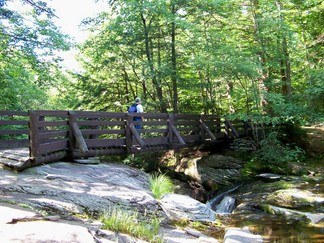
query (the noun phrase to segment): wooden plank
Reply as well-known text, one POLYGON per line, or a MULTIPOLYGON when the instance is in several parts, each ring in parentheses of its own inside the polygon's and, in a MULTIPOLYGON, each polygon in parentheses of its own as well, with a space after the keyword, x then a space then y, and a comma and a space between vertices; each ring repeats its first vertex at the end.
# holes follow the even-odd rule
POLYGON ((174 125, 177 127, 178 126, 194 126, 198 127, 199 125, 199 120, 184 120, 182 121, 174 121, 174 125))
POLYGON ((145 141, 146 146, 159 145, 168 145, 168 137, 155 137, 151 138, 143 138, 144 143, 145 141))
POLYGON ((118 139, 85 139, 85 143, 86 143, 88 148, 91 149, 95 148, 96 147, 101 147, 118 146, 125 146, 126 144, 126 139, 122 138, 118 139))
POLYGON ((214 135, 206 125, 203 121, 200 120, 201 124, 201 125, 203 129, 212 140, 216 140, 216 137, 214 135))
POLYGON ((43 155, 49 153, 57 152, 59 151, 66 150, 68 145, 68 144, 67 140, 55 140, 54 142, 48 143, 44 143, 39 145, 39 155, 43 155))
POLYGON ((167 120, 163 121, 156 121, 146 120, 142 122, 144 124, 142 125, 151 126, 168 126, 168 122, 167 120))
POLYGON ((74 114, 76 118, 112 118, 126 119, 127 115, 127 113, 109 112, 91 111, 73 111, 74 114))
POLYGON ((26 120, 0 120, 0 125, 15 125, 28 126, 28 121, 26 120))
POLYGON ((125 129, 118 130, 114 129, 109 130, 107 129, 80 129, 83 135, 99 135, 110 134, 114 134, 125 135, 125 129))
POLYGON ((7 111, 2 110, 1 112, 0 110, 0 116, 28 116, 28 112, 26 111, 11 111, 7 110, 7 111))
POLYGON ((0 130, 0 135, 24 135, 28 134, 27 135, 29 134, 29 130, 19 129, 17 130, 0 130))
POLYGON ((135 139, 141 147, 144 147, 145 145, 144 141, 141 138, 133 123, 132 122, 129 126, 132 134, 133 135, 135 139))
POLYGON ((150 129, 152 128, 146 129, 148 128, 142 129, 141 133, 147 133, 145 134, 150 133, 157 133, 164 134, 168 132, 168 128, 167 127, 164 129, 150 129))
POLYGON ((178 139, 179 143, 185 145, 183 144, 187 144, 185 142, 178 131, 175 126, 173 126, 171 127, 172 131, 172 132, 177 139, 178 139))
POLYGON ((72 126, 72 131, 77 142, 78 146, 82 152, 84 152, 88 151, 88 149, 87 145, 79 128, 77 124, 75 123, 73 123, 72 126))
POLYGON ((198 142, 202 142, 201 137, 198 135, 188 135, 186 136, 182 136, 182 137, 186 144, 187 143, 198 142))
POLYGON ((35 115, 40 116, 57 117, 63 118, 67 118, 68 116, 68 111, 56 110, 33 110, 28 112, 33 112, 35 115))
POLYGON ((120 121, 102 120, 77 120, 78 125, 81 126, 122 126, 126 124, 126 122, 124 121, 120 121))
POLYGON ((39 128, 37 124, 39 120, 40 117, 34 112, 33 111, 29 111, 30 125, 29 123, 30 129, 30 151, 31 157, 36 157, 40 156, 39 149, 39 143, 40 145, 39 136, 39 128))
POLYGON ((110 148, 94 149, 90 149, 90 150, 86 152, 82 152, 78 150, 74 150, 72 153, 74 158, 76 159, 86 157, 94 157, 103 155, 116 154, 124 154, 127 152, 126 147, 108 147, 110 148))
POLYGON ((0 140, 0 149, 13 148, 28 147, 29 145, 29 140, 27 139, 11 139, 7 140, 0 140))
POLYGON ((197 132, 201 129, 198 127, 190 127, 186 128, 188 127, 182 128, 176 127, 176 129, 180 132, 185 132, 189 133, 193 132, 197 132))
POLYGON ((239 137, 239 135, 236 131, 236 130, 231 123, 231 121, 227 120, 225 122, 225 128, 230 129, 234 136, 237 138, 239 137))
POLYGON ((190 114, 175 114, 174 116, 174 120, 175 122, 181 120, 197 120, 197 122, 200 118, 200 115, 190 114))
POLYGON ((43 132, 44 130, 43 131, 39 133, 39 138, 42 139, 57 137, 66 137, 68 136, 68 132, 70 131, 66 130, 45 130, 45 132, 43 132))
POLYGON ((146 119, 160 119, 167 120, 168 118, 168 114, 166 113, 140 113, 140 115, 137 113, 127 113, 128 116, 131 117, 141 116, 145 118, 146 119))
POLYGON ((46 127, 64 126, 68 126, 68 121, 38 121, 37 125, 39 128, 46 127))

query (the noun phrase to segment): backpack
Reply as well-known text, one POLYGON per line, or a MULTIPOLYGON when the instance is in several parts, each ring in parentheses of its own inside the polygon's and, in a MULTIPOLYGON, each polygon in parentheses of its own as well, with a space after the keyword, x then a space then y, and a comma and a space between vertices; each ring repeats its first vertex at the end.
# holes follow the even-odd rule
POLYGON ((130 113, 137 112, 137 104, 135 104, 131 105, 128 109, 129 114, 130 113))

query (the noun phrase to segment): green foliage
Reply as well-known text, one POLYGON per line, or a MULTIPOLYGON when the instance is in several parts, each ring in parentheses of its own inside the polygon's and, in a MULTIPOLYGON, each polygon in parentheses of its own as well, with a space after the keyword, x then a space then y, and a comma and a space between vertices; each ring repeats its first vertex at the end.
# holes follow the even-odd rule
POLYGON ((50 96, 50 88, 57 86, 59 80, 58 75, 63 73, 58 67, 60 59, 54 53, 60 50, 68 50, 69 45, 67 36, 63 35, 53 22, 54 15, 52 10, 48 8, 45 2, 32 0, 30 1, 23 1, 25 5, 29 5, 29 10, 25 12, 19 11, 19 7, 15 9, 9 5, 10 1, 4 1, 0 9, 0 88, 2 91, 2 98, 0 101, 0 109, 15 110, 40 109, 45 109, 50 108, 48 100, 50 96))
POLYGON ((85 109, 124 111, 125 104, 129 104, 136 95, 145 98, 144 106, 147 112, 171 112, 175 109, 181 113, 227 114, 233 112, 245 114, 261 114, 268 113, 274 122, 276 116, 283 120, 305 122, 323 116, 321 103, 323 91, 322 77, 323 71, 321 40, 318 30, 323 20, 320 13, 322 9, 320 1, 304 2, 300 4, 287 0, 277 3, 266 1, 260 1, 256 4, 245 5, 243 1, 166 1, 109 1, 112 13, 104 12, 94 19, 88 19, 84 22, 95 34, 80 47, 85 72, 77 77, 78 81, 71 91, 77 98, 76 106, 85 109))
POLYGON ((260 149, 255 153, 255 157, 249 162, 245 166, 244 170, 244 174, 247 175, 252 173, 269 172, 284 174, 289 174, 289 168, 288 166, 290 162, 297 163, 301 161, 304 157, 304 151, 296 146, 292 148, 284 144, 279 140, 277 132, 270 132, 265 139, 260 142, 260 149))
POLYGON ((134 211, 126 211, 125 209, 117 208, 112 208, 99 218, 103 224, 103 228, 111 230, 117 232, 129 234, 135 237, 153 242, 162 242, 162 239, 158 236, 160 224, 160 220, 154 216, 145 221, 140 221, 139 218, 138 212, 134 211))
POLYGON ((170 178, 169 178, 164 174, 154 174, 150 176, 150 187, 153 194, 154 198, 159 199, 160 199, 166 194, 174 192, 174 186, 170 178))
POLYGON ((156 171, 158 170, 160 157, 162 156, 162 153, 151 153, 147 152, 145 153, 131 154, 124 158, 122 160, 123 163, 133 167, 135 167, 146 172, 156 171))

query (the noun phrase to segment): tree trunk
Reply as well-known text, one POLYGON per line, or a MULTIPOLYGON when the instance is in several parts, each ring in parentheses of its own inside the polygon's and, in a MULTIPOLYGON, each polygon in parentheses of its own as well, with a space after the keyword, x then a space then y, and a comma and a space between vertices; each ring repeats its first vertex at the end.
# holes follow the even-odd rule
POLYGON ((178 112, 178 103, 177 84, 177 69, 175 43, 176 39, 176 35, 175 30, 176 30, 175 23, 175 15, 176 11, 175 10, 175 6, 173 2, 172 4, 172 11, 174 18, 171 25, 171 29, 172 51, 171 58, 172 66, 172 70, 171 77, 173 89, 173 112, 176 113, 178 112))
MULTIPOLYGON (((148 27, 146 23, 146 19, 145 19, 143 14, 141 12, 141 17, 144 29, 145 41, 145 51, 147 60, 149 67, 150 76, 152 80, 153 87, 155 88, 157 95, 159 101, 161 105, 165 104, 163 100, 163 94, 161 85, 158 83, 155 71, 154 72, 154 68, 152 56, 150 49, 149 34, 149 32, 148 27)), ((165 105, 160 107, 161 111, 165 113, 166 112, 166 108, 165 105)))
MULTIPOLYGON (((282 94, 286 96, 287 96, 292 92, 291 81, 291 71, 290 58, 288 49, 287 44, 287 39, 285 33, 282 32, 285 30, 281 30, 283 39, 281 44, 283 53, 283 58, 280 63, 281 68, 280 73, 281 71, 282 89, 282 94)), ((284 17, 282 13, 282 6, 280 0, 276 0, 276 4, 278 9, 280 20, 282 24, 284 21, 284 17)))

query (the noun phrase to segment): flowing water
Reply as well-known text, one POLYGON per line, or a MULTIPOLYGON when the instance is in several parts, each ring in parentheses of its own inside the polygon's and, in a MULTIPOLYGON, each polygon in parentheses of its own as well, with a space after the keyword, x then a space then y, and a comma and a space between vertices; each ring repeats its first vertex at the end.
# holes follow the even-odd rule
POLYGON ((229 196, 225 196, 222 200, 216 207, 216 213, 219 214, 228 214, 232 213, 232 212, 235 208, 235 200, 234 198, 229 196))
MULTIPOLYGON (((276 215, 265 213, 259 208, 255 208, 255 210, 247 210, 245 211, 235 210, 237 201, 235 198, 240 196, 241 192, 236 190, 240 187, 236 186, 220 193, 208 202, 209 206, 217 213, 217 217, 225 228, 230 227, 237 227, 242 228, 248 226, 251 232, 262 236, 265 242, 291 243, 300 242, 311 243, 324 242, 324 235, 323 204, 314 212, 305 212, 305 216, 311 213, 315 215, 319 215, 322 220, 315 222, 305 223, 305 220, 301 220, 297 218, 291 218, 289 219, 283 215, 276 215)), ((308 188, 303 188, 309 190, 315 186, 311 183, 307 184, 308 188)), ((321 191, 317 192, 319 197, 323 197, 321 191)), ((249 184, 244 186, 249 188, 249 184)), ((218 239, 222 239, 221 235, 218 239)), ((252 183, 250 187, 252 188, 252 183)))

